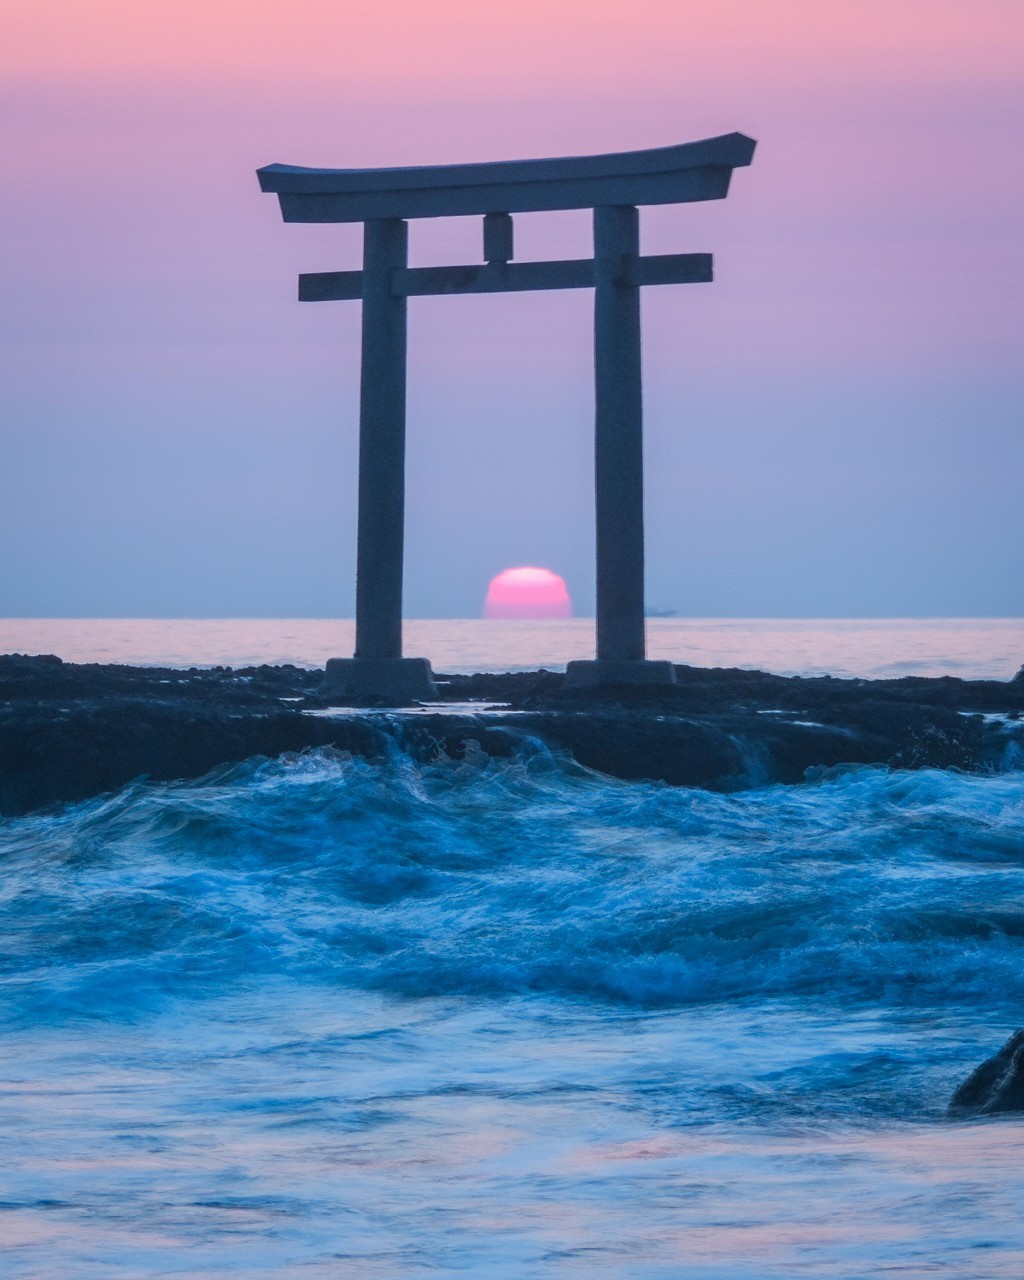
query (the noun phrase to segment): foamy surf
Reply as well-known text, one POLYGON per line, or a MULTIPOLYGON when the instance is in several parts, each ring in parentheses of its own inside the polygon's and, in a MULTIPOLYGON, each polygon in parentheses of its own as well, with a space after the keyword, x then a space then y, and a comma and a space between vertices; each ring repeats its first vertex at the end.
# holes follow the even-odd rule
POLYGON ((225 769, 197 783, 136 783, 119 794, 0 825, 5 1050, 0 1224, 12 1275, 152 1275, 209 1274, 407 1276, 422 1271, 508 1276, 723 1276, 862 1275, 892 1264, 905 1274, 1010 1275, 1024 1243, 1019 1213, 1024 1127, 1016 1122, 949 1126, 943 1113, 954 1084, 1023 1020, 1024 981, 1024 773, 985 777, 861 768, 821 782, 727 795, 611 780, 556 759, 536 744, 512 759, 416 762, 396 751, 384 766, 323 751, 225 769))

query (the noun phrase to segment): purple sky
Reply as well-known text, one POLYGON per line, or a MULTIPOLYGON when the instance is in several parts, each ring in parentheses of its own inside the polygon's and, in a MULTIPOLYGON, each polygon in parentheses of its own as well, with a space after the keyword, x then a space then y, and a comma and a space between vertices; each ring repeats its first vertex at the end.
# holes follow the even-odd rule
MULTIPOLYGON (((296 273, 358 266, 359 228, 286 226, 253 174, 265 162, 367 166, 584 153, 668 144, 738 129, 760 140, 753 167, 737 172, 727 201, 642 212, 645 252, 713 251, 715 284, 648 290, 644 301, 649 603, 691 615, 1024 615, 1021 267, 1024 7, 1018 0, 779 0, 636 0, 631 5, 529 1, 513 6, 400 0, 356 8, 322 0, 244 3, 8 0, 0 26, 3 419, 0 476, 0 612, 9 615, 348 616, 354 601, 358 303, 298 305, 296 273)), ((510 565, 542 563, 566 577, 578 612, 593 612, 591 297, 584 291, 411 302, 406 613, 410 616, 477 616, 491 575, 510 565)), ((582 256, 590 250, 586 213, 518 217, 517 257, 582 256)), ((478 260, 479 219, 413 223, 414 263, 478 260)))

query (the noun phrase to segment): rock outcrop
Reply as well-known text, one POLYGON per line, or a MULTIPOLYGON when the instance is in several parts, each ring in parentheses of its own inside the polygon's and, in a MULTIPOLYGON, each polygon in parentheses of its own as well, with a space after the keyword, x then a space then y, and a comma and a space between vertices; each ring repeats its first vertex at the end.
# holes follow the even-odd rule
POLYGON ((218 765, 326 745, 376 759, 397 748, 425 761, 439 750, 458 760, 471 740, 491 757, 511 756, 539 742, 591 769, 627 780, 655 780, 722 791, 827 778, 833 770, 862 765, 997 771, 1024 764, 1024 682, 912 678, 885 680, 783 677, 761 672, 676 665, 673 685, 572 688, 561 673, 549 671, 437 675, 438 697, 426 707, 389 709, 324 691, 324 672, 292 666, 172 669, 64 663, 57 657, 0 656, 0 816, 16 815, 54 802, 82 800, 146 775, 155 780, 199 777, 218 765))
POLYGON ((982 1063, 956 1090, 949 1107, 949 1116, 962 1117, 1017 1112, 1024 1112, 1024 1030, 1019 1030, 1013 1034, 996 1055, 982 1063))

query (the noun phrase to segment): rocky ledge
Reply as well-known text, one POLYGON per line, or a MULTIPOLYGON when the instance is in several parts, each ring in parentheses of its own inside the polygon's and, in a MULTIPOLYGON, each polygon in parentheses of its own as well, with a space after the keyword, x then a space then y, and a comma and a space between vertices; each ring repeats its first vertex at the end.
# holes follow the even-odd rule
POLYGON ((953 1118, 972 1117, 1024 1112, 1024 1030, 1017 1030, 995 1055, 981 1064, 957 1089, 948 1108, 948 1114, 953 1118))
POLYGON ((326 745, 374 758, 398 747, 421 759, 477 753, 508 757, 535 739, 591 768, 625 779, 654 779, 721 790, 799 781, 857 764, 1001 771, 1024 764, 1024 668, 1012 682, 914 678, 887 680, 782 677, 760 672, 678 666, 676 685, 566 690, 563 675, 552 672, 439 676, 440 700, 426 707, 398 709, 329 706, 320 691, 323 672, 288 666, 182 670, 65 663, 55 656, 0 656, 0 814, 12 816, 55 802, 79 800, 120 786, 142 774, 157 779, 197 777, 226 762, 326 745))

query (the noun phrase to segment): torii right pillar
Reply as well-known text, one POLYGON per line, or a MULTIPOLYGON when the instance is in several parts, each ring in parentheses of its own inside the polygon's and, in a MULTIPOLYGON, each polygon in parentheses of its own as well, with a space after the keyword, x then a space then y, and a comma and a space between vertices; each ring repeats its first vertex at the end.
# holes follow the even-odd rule
POLYGON ((597 660, 630 661, 645 658, 642 399, 640 289, 628 267, 639 257, 639 216, 636 207, 606 207, 594 209, 595 307, 595 481, 596 519, 597 660))
POLYGON ((646 660, 642 371, 639 264, 639 213, 635 206, 598 206, 594 210, 595 344, 596 660, 569 662, 566 683, 576 687, 609 683, 673 683, 676 677, 671 662, 646 660))

